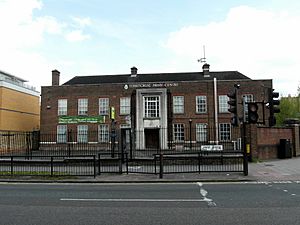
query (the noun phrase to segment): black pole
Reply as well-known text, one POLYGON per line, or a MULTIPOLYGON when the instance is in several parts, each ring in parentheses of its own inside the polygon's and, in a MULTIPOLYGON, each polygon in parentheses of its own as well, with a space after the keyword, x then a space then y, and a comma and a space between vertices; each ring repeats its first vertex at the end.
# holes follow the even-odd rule
POLYGON ((189 146, 191 151, 192 147, 192 119, 189 119, 189 138, 190 140, 189 141, 190 143, 189 144, 191 145, 189 146))
POLYGON ((247 152, 246 137, 246 127, 244 122, 242 125, 242 134, 243 140, 242 138, 243 154, 243 167, 244 175, 247 176, 248 174, 248 156, 247 152))
POLYGON ((98 154, 98 175, 102 174, 101 173, 101 157, 99 152, 98 154))
POLYGON ((71 138, 72 134, 72 130, 69 130, 66 132, 68 133, 67 136, 68 141, 67 139, 68 153, 69 158, 71 155, 71 148, 72 136, 71 138))
POLYGON ((14 171, 13 168, 13 156, 11 156, 11 164, 10 162, 11 166, 10 164, 11 168, 11 174, 10 175, 12 176, 14 171))
POLYGON ((51 163, 51 168, 50 175, 52 178, 53 174, 53 157, 51 155, 50 161, 51 161, 50 165, 51 163))
POLYGON ((160 153, 160 169, 159 178, 162 179, 163 177, 163 153, 160 153))
POLYGON ((94 174, 94 178, 96 178, 96 155, 93 155, 93 162, 94 172, 93 170, 94 174))
POLYGON ((112 143, 111 150, 111 157, 114 158, 115 156, 115 140, 116 136, 115 123, 114 119, 112 119, 111 126, 111 145, 112 143))

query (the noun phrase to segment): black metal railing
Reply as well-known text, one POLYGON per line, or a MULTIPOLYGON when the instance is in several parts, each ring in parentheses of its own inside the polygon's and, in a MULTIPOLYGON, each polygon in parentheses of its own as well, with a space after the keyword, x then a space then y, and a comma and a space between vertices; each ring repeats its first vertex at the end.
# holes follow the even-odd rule
POLYGON ((120 130, 116 130, 113 134, 115 138, 111 138, 108 133, 104 138, 99 136, 98 131, 92 131, 82 134, 70 130, 62 135, 55 132, 51 133, 27 132, 0 132, 0 155, 19 155, 34 156, 41 155, 50 156, 61 155, 65 156, 84 155, 96 155, 99 153, 110 153, 112 158, 119 153, 128 153, 129 158, 133 158, 150 157, 154 154, 162 153, 166 154, 190 152, 198 152, 204 150, 240 151, 241 151, 241 139, 240 130, 236 128, 232 128, 227 136, 219 134, 220 138, 216 138, 216 129, 210 129, 200 130, 194 129, 184 129, 182 139, 176 139, 172 130, 164 129, 159 129, 156 138, 151 137, 146 131, 131 131, 130 136, 130 140, 126 140, 122 135, 120 130))
POLYGON ((5 174, 25 175, 30 173, 38 175, 47 173, 51 176, 56 175, 93 175, 107 173, 134 173, 157 174, 161 177, 165 174, 172 173, 191 173, 214 172, 243 172, 246 176, 248 172, 247 163, 247 159, 241 146, 240 129, 231 129, 230 134, 223 136, 223 139, 215 138, 217 134, 216 130, 208 128, 202 137, 197 130, 192 128, 184 130, 183 140, 176 140, 173 136, 172 130, 163 129, 159 129, 157 135, 157 139, 151 138, 147 139, 147 133, 140 131, 131 132, 130 136, 130 140, 125 140, 121 135, 121 131, 114 132, 114 138, 100 138, 98 133, 93 131, 86 133, 81 136, 77 132, 69 131, 66 134, 30 132, 0 132, 0 173, 5 174))
POLYGON ((159 154, 154 154, 152 158, 144 158, 128 159, 126 154, 124 165, 121 158, 106 158, 99 155, 98 160, 99 166, 98 173, 132 173, 155 174, 159 175, 162 179, 163 174, 186 173, 194 173, 217 172, 240 172, 247 176, 248 173, 247 160, 243 152, 216 152, 203 151, 196 153, 188 153, 166 154, 161 153, 159 154))
POLYGON ((34 156, 29 159, 23 156, 16 156, 0 157, 0 176, 64 176, 96 176, 96 157, 93 155, 79 155, 75 157, 55 156, 42 156, 34 156))

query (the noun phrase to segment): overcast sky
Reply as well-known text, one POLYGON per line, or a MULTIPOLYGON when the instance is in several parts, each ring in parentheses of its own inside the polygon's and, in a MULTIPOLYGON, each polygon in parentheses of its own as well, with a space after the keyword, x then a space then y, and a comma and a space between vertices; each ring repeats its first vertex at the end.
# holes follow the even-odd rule
POLYGON ((51 70, 56 69, 61 72, 61 83, 65 82, 75 76, 92 75, 121 74, 129 73, 132 66, 137 66, 139 73, 172 72, 187 72, 202 71, 202 64, 196 61, 203 56, 203 48, 205 44, 207 61, 211 66, 211 71, 237 70, 253 79, 273 79, 275 89, 285 96, 289 94, 295 95, 300 84, 300 0, 253 0, 249 1, 227 0, 212 0, 208 1, 196 0, 16 0, 0 0, 0 69, 29 81, 28 83, 37 87, 51 85, 51 70))

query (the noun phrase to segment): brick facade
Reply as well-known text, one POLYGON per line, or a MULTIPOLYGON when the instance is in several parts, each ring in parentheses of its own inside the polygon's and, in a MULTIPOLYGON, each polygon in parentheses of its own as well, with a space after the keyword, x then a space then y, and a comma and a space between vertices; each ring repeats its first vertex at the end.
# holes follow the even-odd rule
MULTIPOLYGON (((137 90, 150 91, 155 94, 155 90, 165 90, 166 94, 167 114, 167 128, 172 128, 172 124, 177 123, 182 123, 187 128, 190 124, 190 119, 194 133, 195 123, 207 123, 209 128, 214 128, 216 124, 214 91, 214 82, 213 78, 216 78, 217 84, 217 96, 226 95, 233 89, 234 84, 240 83, 239 98, 240 104, 243 94, 250 94, 254 96, 254 100, 259 102, 268 101, 267 88, 272 88, 272 80, 253 80, 249 78, 245 79, 235 78, 236 71, 230 72, 225 72, 211 73, 210 77, 204 78, 202 72, 197 73, 178 73, 173 76, 179 76, 184 75, 184 79, 165 80, 164 77, 171 77, 167 75, 156 76, 154 73, 152 77, 148 74, 144 76, 151 77, 152 81, 147 80, 143 81, 143 74, 137 74, 131 78, 129 73, 127 82, 92 82, 93 77, 86 77, 92 81, 78 84, 73 84, 69 82, 63 85, 57 85, 58 81, 54 81, 55 85, 51 86, 42 87, 41 100, 41 132, 44 133, 56 132, 58 121, 58 99, 67 99, 67 116, 78 116, 78 98, 88 98, 88 116, 95 116, 99 115, 99 98, 109 98, 109 106, 115 108, 116 114, 115 120, 117 129, 124 125, 128 124, 128 115, 120 115, 120 97, 131 97, 131 122, 129 125, 133 131, 137 129, 138 121, 136 117, 137 113, 142 113, 144 109, 140 109, 136 112, 138 104, 136 95, 137 90), (184 114, 173 114, 173 96, 184 96, 184 114), (207 104, 207 113, 196 113, 196 96, 206 96, 207 104), (159 78, 155 81, 153 77, 159 78), (199 75, 199 79, 194 77, 199 75)), ((217 115, 218 123, 230 123, 231 114, 227 112, 219 113, 218 111, 217 115)), ((89 131, 97 131, 97 124, 87 123, 89 131)), ((68 129, 76 130, 77 124, 67 124, 68 129)), ((105 123, 111 126, 111 120, 107 115, 105 123)), ((262 118, 262 109, 260 109, 260 118, 262 118)), ((239 111, 242 115, 242 104, 239 111)), ((114 79, 112 74, 108 79, 114 79)), ((163 121, 158 121, 160 127, 163 121)), ((147 126, 144 123, 141 127, 147 126)), ((195 133, 191 135, 195 138, 195 133)), ((85 77, 81 77, 83 81, 85 77)), ((211 72, 207 71, 208 75, 211 72)))

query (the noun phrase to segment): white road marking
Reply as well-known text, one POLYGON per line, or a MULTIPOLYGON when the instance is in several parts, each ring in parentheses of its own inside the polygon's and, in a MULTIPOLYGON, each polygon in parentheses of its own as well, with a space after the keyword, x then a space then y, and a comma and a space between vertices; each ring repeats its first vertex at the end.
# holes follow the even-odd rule
POLYGON ((208 206, 216 206, 216 204, 213 200, 206 197, 208 193, 202 186, 204 185, 200 182, 197 182, 197 184, 200 188, 200 193, 203 198, 202 200, 205 202, 207 202, 208 206))
POLYGON ((82 199, 64 198, 59 199, 62 201, 83 201, 100 202, 206 202, 206 200, 202 199, 82 199))
POLYGON ((264 184, 268 185, 275 184, 300 184, 300 181, 294 181, 290 180, 288 181, 253 181, 237 182, 234 183, 238 184, 264 184))

